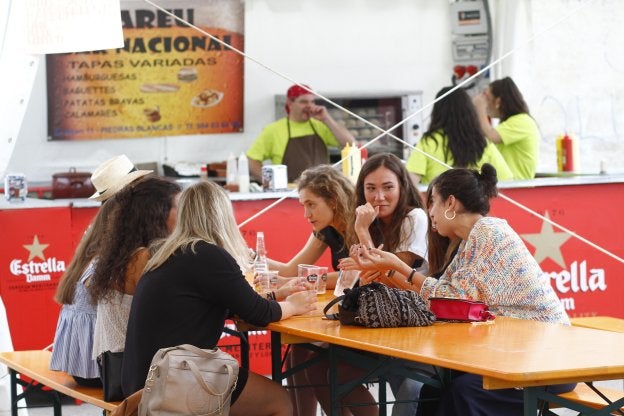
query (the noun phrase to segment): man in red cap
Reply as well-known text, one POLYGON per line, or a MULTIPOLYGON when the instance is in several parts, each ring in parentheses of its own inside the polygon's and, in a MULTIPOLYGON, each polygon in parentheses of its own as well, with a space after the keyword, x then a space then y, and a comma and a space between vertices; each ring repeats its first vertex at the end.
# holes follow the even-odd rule
POLYGON ((294 85, 288 89, 286 108, 287 116, 266 126, 247 152, 249 163, 250 174, 257 179, 262 180, 262 162, 268 159, 273 164, 286 164, 288 169, 288 181, 293 182, 298 179, 302 171, 312 166, 329 162, 329 158, 327 146, 342 146, 355 143, 354 138, 343 125, 338 123, 331 117, 326 108, 315 104, 315 97, 307 85, 294 85))

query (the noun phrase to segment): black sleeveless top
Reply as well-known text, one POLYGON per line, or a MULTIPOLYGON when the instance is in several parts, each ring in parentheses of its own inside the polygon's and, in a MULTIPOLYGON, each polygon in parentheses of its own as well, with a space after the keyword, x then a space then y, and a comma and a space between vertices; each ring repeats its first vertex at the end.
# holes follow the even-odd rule
POLYGON ((313 233, 316 238, 328 245, 331 251, 332 265, 335 271, 338 271, 338 263, 340 259, 348 257, 349 253, 348 249, 345 245, 343 236, 334 228, 329 226, 321 230, 313 233))

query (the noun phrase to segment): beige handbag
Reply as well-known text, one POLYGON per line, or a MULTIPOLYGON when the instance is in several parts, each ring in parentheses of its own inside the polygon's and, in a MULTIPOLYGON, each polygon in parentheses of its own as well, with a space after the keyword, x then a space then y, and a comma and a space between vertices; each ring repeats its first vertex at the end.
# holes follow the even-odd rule
POLYGON ((205 415, 220 415, 227 416, 229 412, 232 393, 236 386, 238 377, 239 367, 237 360, 230 355, 218 348, 210 349, 202 349, 188 344, 184 344, 176 347, 161 349, 154 355, 149 370, 139 408, 139 416, 205 415))

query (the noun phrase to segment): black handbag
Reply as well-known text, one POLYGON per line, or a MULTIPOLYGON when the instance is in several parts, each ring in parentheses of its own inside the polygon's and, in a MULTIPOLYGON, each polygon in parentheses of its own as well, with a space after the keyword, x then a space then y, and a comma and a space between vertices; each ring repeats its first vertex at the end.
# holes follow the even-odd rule
POLYGON ((121 385, 122 364, 123 358, 123 352, 118 352, 104 351, 98 358, 98 363, 100 366, 100 376, 103 387, 103 397, 105 401, 110 402, 120 401, 124 399, 124 396, 121 385))
POLYGON ((430 326, 435 320, 435 316, 428 308, 420 296, 414 291, 392 288, 377 282, 351 289, 344 289, 345 294, 334 299, 325 306, 324 313, 327 319, 339 319, 341 324, 362 326, 372 328, 418 326, 430 326), (339 314, 328 314, 329 309, 334 305, 338 303, 339 314))

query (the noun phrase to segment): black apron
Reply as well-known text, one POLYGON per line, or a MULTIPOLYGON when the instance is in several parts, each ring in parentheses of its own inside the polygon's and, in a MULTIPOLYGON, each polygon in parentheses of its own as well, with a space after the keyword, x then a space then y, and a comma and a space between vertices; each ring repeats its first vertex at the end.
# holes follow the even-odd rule
POLYGON ((328 150, 325 144, 314 128, 310 120, 309 122, 314 134, 292 138, 290 128, 290 122, 287 117, 288 141, 284 154, 282 163, 287 166, 288 180, 289 183, 295 182, 303 171, 308 168, 316 165, 329 163, 329 157, 328 150))

